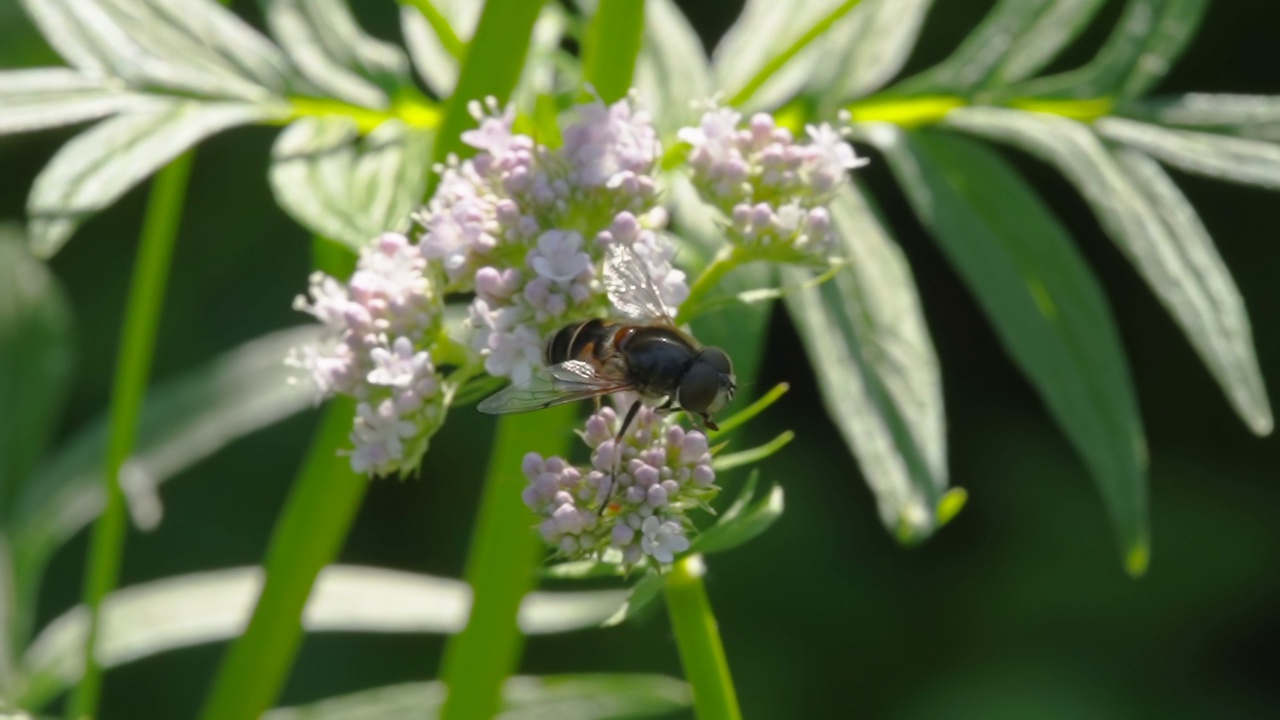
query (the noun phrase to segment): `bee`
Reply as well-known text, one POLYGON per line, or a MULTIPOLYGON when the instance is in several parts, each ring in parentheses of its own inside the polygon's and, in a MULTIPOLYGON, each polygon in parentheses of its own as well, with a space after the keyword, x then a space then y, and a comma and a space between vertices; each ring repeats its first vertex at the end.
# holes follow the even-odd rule
POLYGON ((721 348, 705 347, 677 328, 643 261, 629 247, 610 245, 603 272, 605 288, 613 308, 624 320, 591 319, 566 325, 551 336, 544 349, 545 368, 526 381, 507 387, 478 404, 480 412, 499 414, 529 412, 564 403, 622 392, 635 392, 639 398, 632 403, 616 436, 620 441, 642 405, 657 406, 659 411, 683 410, 700 418, 707 428, 718 429, 711 416, 731 401, 737 388, 731 360, 721 348))

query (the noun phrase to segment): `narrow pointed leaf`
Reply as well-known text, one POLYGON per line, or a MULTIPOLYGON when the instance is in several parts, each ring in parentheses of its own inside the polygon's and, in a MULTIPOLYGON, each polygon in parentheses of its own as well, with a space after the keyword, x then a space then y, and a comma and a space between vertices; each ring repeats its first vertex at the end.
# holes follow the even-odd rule
POLYGON ((1106 0, 1054 0, 1039 13, 1034 22, 1015 38, 989 80, 990 84, 997 86, 1019 81, 1033 76, 1054 60, 1086 28, 1106 0))
POLYGON ((389 92, 412 85, 408 73, 408 60, 400 48, 367 35, 360 29, 345 0, 263 0, 265 19, 273 35, 281 44, 299 73, 326 94, 362 107, 384 109, 390 106, 389 92))
POLYGON ((915 44, 933 0, 864 0, 844 22, 826 38, 816 66, 810 87, 820 93, 826 90, 825 96, 834 106, 870 94, 887 84, 903 68, 915 44))
MULTIPOLYGON (((678 679, 657 675, 624 675, 583 674, 555 676, 517 676, 506 679, 503 688, 502 720, 604 720, 609 718, 663 716, 690 705, 692 699, 688 685, 678 679)), ((322 700, 305 706, 275 709, 264 715, 264 720, 343 720, 355 717, 365 720, 400 720, 413 717, 435 717, 442 709, 447 689, 443 682, 434 681, 387 686, 322 700)))
MULTIPOLYGON (((839 194, 832 206, 833 219, 844 242, 843 253, 854 261, 828 283, 791 294, 786 303, 815 370, 826 408, 857 460, 867 483, 875 494, 882 522, 906 541, 926 538, 936 527, 936 507, 947 484, 945 425, 939 364, 928 333, 908 263, 859 191, 850 187, 839 194)), ((805 273, 792 269, 784 273, 784 285, 799 286, 807 279, 805 273)))
POLYGON ((935 132, 909 135, 891 126, 879 125, 867 135, 883 151, 914 209, 984 310, 1007 351, 1038 392, 1093 474, 1117 531, 1129 573, 1142 574, 1149 556, 1149 540, 1144 438, 1135 396, 1121 343, 1103 293, 1060 223, 996 153, 972 141, 935 132))
MULTIPOLYGON (((103 626, 97 656, 105 669, 175 649, 231 639, 242 633, 263 585, 262 568, 248 567, 197 573, 132 586, 109 595, 102 607, 103 626)), ((470 592, 461 580, 369 567, 333 565, 322 570, 301 619, 307 632, 424 633, 457 633, 466 625, 470 592)), ((23 706, 39 708, 61 689, 77 681, 83 669, 81 650, 88 619, 83 607, 76 607, 49 623, 28 649, 22 665, 29 684, 23 706)), ((530 592, 522 606, 522 631, 531 634, 554 633, 594 627, 621 604, 623 591, 530 592)))
POLYGON ((618 625, 638 617, 651 607, 653 601, 661 596, 663 584, 662 577, 655 572, 649 572, 631 586, 623 603, 614 613, 600 622, 601 627, 610 627, 618 625))
POLYGON ((1193 93, 1172 98, 1160 98, 1128 103, 1116 109, 1118 114, 1168 127, 1175 126, 1234 135, 1275 142, 1280 141, 1280 96, 1193 93))
POLYGON ((746 504, 731 514, 727 512, 712 526, 696 536, 691 545, 690 552, 709 554, 734 549, 752 540, 764 532, 780 518, 784 509, 784 496, 781 486, 774 486, 762 497, 750 504, 746 504))
POLYGON ((431 133, 409 128, 399 121, 386 121, 362 139, 355 123, 348 118, 304 118, 291 124, 276 140, 269 178, 278 203, 300 223, 318 235, 338 240, 357 249, 381 232, 408 229, 410 213, 423 196, 431 153, 431 133))
MULTIPOLYGON (((440 39, 420 10, 407 1, 401 8, 401 23, 406 45, 415 69, 426 85, 440 98, 448 97, 453 92, 460 66, 460 58, 450 51, 440 39)), ((483 4, 468 0, 417 0, 417 2, 429 2, 449 25, 460 40, 465 43, 472 37, 483 4)))
POLYGON ((225 129, 262 120, 279 112, 278 107, 225 103, 167 102, 147 111, 118 116, 102 122, 66 143, 36 178, 27 205, 30 221, 29 234, 33 250, 44 258, 53 255, 85 219, 108 206, 161 167, 202 140, 225 129))
POLYGON ((1280 189, 1280 144, 1252 139, 1231 137, 1210 133, 1164 128, 1123 118, 1105 117, 1093 124, 1097 132, 1107 139, 1135 148, 1164 162, 1190 172, 1201 174, 1217 179, 1264 187, 1270 189, 1280 189))
POLYGON ((1195 214, 1171 194, 1166 183, 1144 188, 1142 182, 1155 177, 1149 173, 1136 177, 1119 165, 1099 139, 1084 125, 1065 118, 990 108, 955 111, 945 124, 1019 147, 1056 166, 1088 201, 1104 227, 1173 316, 1221 385, 1240 415, 1255 433, 1268 434, 1272 427, 1272 415, 1258 370, 1248 319, 1238 290, 1206 234, 1182 224, 1195 214))
POLYGON ((41 68, 0 71, 0 135, 33 131, 63 126, 97 119, 133 108, 143 107, 151 101, 140 95, 111 88, 100 82, 86 77, 70 69, 58 67, 41 68))
MULTIPOLYGON (((71 378, 74 361, 72 315, 69 303, 57 280, 43 263, 31 256, 19 232, 12 225, 0 225, 0 525, 11 526, 13 505, 46 447, 55 428, 71 378)), ((0 614, 0 624, 9 620, 0 614)))
POLYGON ((635 85, 654 117, 655 124, 663 137, 673 136, 680 127, 697 124, 694 103, 712 96, 709 60, 697 34, 677 5, 671 0, 645 0, 645 36, 635 67, 635 85))
POLYGON ((1096 57, 1086 65, 1076 70, 1012 85, 1000 97, 1057 97, 1090 99, 1103 97, 1130 98, 1143 94, 1167 74, 1196 31, 1207 5, 1207 0, 1129 0, 1121 19, 1096 57))

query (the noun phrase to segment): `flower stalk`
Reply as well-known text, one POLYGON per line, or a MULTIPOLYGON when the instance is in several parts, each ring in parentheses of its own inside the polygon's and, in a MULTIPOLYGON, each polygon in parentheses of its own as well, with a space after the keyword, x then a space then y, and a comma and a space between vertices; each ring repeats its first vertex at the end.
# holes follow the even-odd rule
POLYGON ((742 716, 718 628, 702 578, 706 570, 702 554, 694 553, 679 559, 664 578, 665 598, 685 676, 692 688, 696 718, 700 720, 736 720, 742 716))

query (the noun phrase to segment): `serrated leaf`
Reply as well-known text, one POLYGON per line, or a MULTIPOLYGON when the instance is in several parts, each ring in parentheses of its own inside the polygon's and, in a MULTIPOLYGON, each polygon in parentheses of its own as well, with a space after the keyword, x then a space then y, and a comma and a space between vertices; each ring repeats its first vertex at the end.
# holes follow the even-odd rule
POLYGON ((1132 102, 1118 108, 1116 113, 1164 126, 1177 126, 1236 135, 1275 142, 1280 140, 1280 96, 1193 93, 1176 97, 1132 102))
MULTIPOLYGON (((171 0, 23 0, 29 12, 64 57, 94 77, 114 76, 135 88, 158 87, 215 98, 263 101, 273 98, 272 91, 235 62, 219 52, 217 37, 228 38, 229 27, 237 29, 232 34, 241 39, 253 32, 225 9, 216 6, 209 0, 186 0, 176 7, 171 0)), ((263 51, 263 41, 253 46, 253 52, 263 51)))
POLYGON ((1257 365, 1248 320, 1239 292, 1208 237, 1194 227, 1183 225, 1195 213, 1169 193, 1170 187, 1160 182, 1159 190, 1141 187, 1085 125, 1063 118, 1008 110, 977 108, 959 110, 948 117, 946 125, 1020 147, 1056 166, 1088 201, 1104 227, 1173 316, 1216 378, 1238 413, 1255 433, 1268 434, 1273 426, 1272 415, 1257 365))
MULTIPOLYGON (((20 233, 11 225, 0 225, 0 520, 4 526, 10 526, 13 504, 50 440, 60 414, 74 364, 72 314, 68 299, 56 279, 44 264, 30 255, 20 233)), ((8 620, 0 612, 0 624, 8 620)))
POLYGON ((145 106, 149 101, 140 95, 115 89, 66 67, 40 68, 0 71, 0 135, 27 132, 63 126, 97 119, 133 108, 145 106))
POLYGON ((823 45, 809 88, 826 99, 828 113, 836 106, 876 91, 893 79, 905 64, 916 42, 933 0, 865 0, 822 41, 823 45))
POLYGON ((671 0, 648 0, 646 4, 644 40, 636 62, 634 84, 654 118, 654 123, 662 137, 672 136, 680 127, 697 124, 694 103, 707 99, 712 95, 709 60, 697 34, 677 5, 671 0))
POLYGON ((408 229, 410 212, 423 198, 432 148, 430 132, 411 129, 397 120, 386 121, 362 139, 355 122, 348 118, 328 117, 296 120, 279 136, 273 148, 269 179, 279 204, 300 223, 316 234, 343 242, 357 249, 382 232, 408 229))
POLYGON ((90 216, 107 207, 154 172, 194 145, 217 132, 268 118, 279 112, 279 108, 232 103, 158 102, 151 108, 111 118, 80 134, 64 145, 35 179, 27 204, 30 242, 37 255, 48 257, 57 252, 79 225, 90 216))
MULTIPOLYGON (((248 567, 190 574, 129 587, 108 595, 102 606, 102 627, 97 649, 99 663, 106 669, 171 650, 234 638, 242 632, 252 612, 263 583, 262 568, 248 567)), ((301 619, 307 632, 456 633, 466 626, 470 593, 464 581, 372 567, 332 565, 321 571, 301 619)), ((81 605, 51 621, 33 642, 22 661, 29 685, 24 695, 24 707, 39 708, 59 690, 77 681, 81 675, 87 614, 81 605)), ((531 592, 521 605, 521 629, 529 635, 594 627, 621 603, 622 591, 531 592)))
POLYGON ((1211 133, 1164 128, 1123 118, 1105 117, 1094 122, 1094 129, 1105 138, 1140 150, 1166 163, 1190 172, 1201 174, 1217 179, 1264 187, 1270 189, 1280 189, 1280 145, 1259 140, 1224 136, 1211 133))
MULTIPOLYGON (((406 3, 401 6, 401 23, 406 45, 415 69, 426 85, 441 99, 452 94, 460 67, 460 60, 446 48, 421 12, 410 4, 406 3)), ((444 18, 461 41, 466 42, 473 35, 483 4, 466 0, 424 0, 430 2, 444 18)))
MULTIPOLYGON (((936 528, 936 506, 947 485, 945 422, 939 364, 930 339, 908 263, 857 188, 842 189, 832 205, 832 216, 843 242, 843 253, 854 261, 830 282, 792 294, 786 303, 813 366, 827 411, 858 461, 866 481, 875 494, 882 523, 900 535, 922 540, 936 528)), ((784 274, 786 285, 801 285, 806 273, 792 268, 784 274)))
POLYGON ((408 73, 408 60, 400 48, 367 35, 360 29, 345 0, 263 0, 265 19, 274 37, 278 40, 301 75, 325 93, 361 107, 385 109, 390 105, 389 92, 413 85, 408 73))
POLYGON ((616 626, 640 616, 661 593, 663 584, 662 577, 655 572, 649 572, 632 586, 627 592, 626 600, 614 613, 599 623, 601 627, 609 627, 616 626))
POLYGON ((743 545, 763 533, 781 517, 784 507, 783 492, 781 486, 774 486, 762 498, 754 499, 754 493, 758 474, 754 472, 732 505, 719 518, 716 523, 694 537, 689 552, 710 553, 722 552, 743 545))
MULTIPOLYGON (((503 685, 503 710, 499 717, 504 720, 599 720, 624 717, 633 718, 667 714, 688 706, 693 698, 687 685, 678 679, 657 675, 605 675, 583 674, 555 676, 517 676, 508 678, 503 685)), ((275 709, 264 715, 264 720, 344 720, 355 717, 365 720, 406 720, 410 718, 435 717, 443 707, 448 690, 442 681, 387 686, 322 700, 305 706, 275 709)))
POLYGON ((1131 573, 1143 573, 1149 548, 1145 440, 1122 344, 1100 287, 1059 222, 998 155, 975 142, 937 132, 905 133, 889 125, 876 125, 867 135, 883 152, 916 212, 978 301, 1013 360, 1032 383, 1091 471, 1114 523, 1131 573))
POLYGON ((1166 75, 1196 31, 1207 5, 1207 0, 1129 0, 1123 15, 1106 42, 1094 59, 1079 69, 1002 88, 998 98, 1043 97, 1090 99, 1105 97, 1125 99, 1140 96, 1166 75))

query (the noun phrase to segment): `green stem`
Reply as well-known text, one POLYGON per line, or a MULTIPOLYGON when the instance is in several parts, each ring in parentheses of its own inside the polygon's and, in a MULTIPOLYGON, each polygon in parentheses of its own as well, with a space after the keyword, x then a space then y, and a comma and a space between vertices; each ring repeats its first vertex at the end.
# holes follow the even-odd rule
POLYGON ((307 456, 276 525, 266 560, 266 580, 247 630, 227 651, 201 715, 205 720, 234 720, 258 718, 275 702, 292 666, 303 632, 300 618, 319 571, 336 558, 364 497, 369 481, 351 471, 348 459, 338 454, 338 449, 346 444, 354 412, 354 399, 340 398, 331 401, 323 414, 307 456))
POLYGON ((698 313, 699 307, 727 274, 748 260, 741 250, 731 245, 725 245, 696 279, 690 287, 690 293, 682 304, 676 318, 677 324, 683 324, 698 313))
POLYGON ((460 60, 466 55, 466 43, 461 40, 452 27, 447 19, 430 0, 401 0, 402 4, 408 5, 417 9, 424 17, 433 29, 445 50, 454 58, 460 60))
POLYGON ((780 54, 771 59, 760 71, 729 99, 728 106, 739 106, 752 97, 770 78, 808 45, 828 30, 857 6, 861 0, 847 0, 822 18, 780 54))
POLYGON ((682 558, 675 563, 665 578, 664 586, 666 602, 685 676, 692 688, 696 718, 700 720, 732 720, 741 718, 737 697, 715 619, 702 579, 706 571, 702 555, 695 553, 682 558))
POLYGON ((567 404, 532 414, 505 416, 499 419, 464 577, 473 590, 473 602, 467 628, 447 641, 440 674, 449 689, 441 716, 445 720, 467 720, 494 717, 500 707, 502 681, 516 669, 524 641, 517 624, 518 608, 525 594, 535 586, 536 572, 542 553, 542 542, 532 527, 533 517, 520 496, 527 482, 521 470, 523 456, 532 450, 548 456, 567 454, 575 434, 571 431, 577 408, 567 404))
POLYGON ((126 501, 119 483, 119 471, 133 449, 139 417, 149 376, 171 259, 182 213, 184 197, 192 165, 192 154, 186 152, 160 171, 153 180, 128 297, 111 396, 109 436, 104 472, 106 507, 93 527, 86 570, 84 596, 90 619, 84 647, 84 674, 68 706, 70 718, 89 718, 96 715, 101 692, 102 670, 96 660, 102 600, 118 583, 128 523, 126 501))
POLYGON ((582 59, 583 82, 591 85, 605 103, 611 103, 624 97, 631 88, 636 59, 640 50, 644 29, 644 0, 601 0, 588 28, 582 59))

